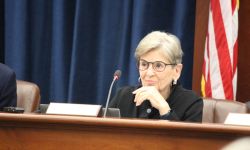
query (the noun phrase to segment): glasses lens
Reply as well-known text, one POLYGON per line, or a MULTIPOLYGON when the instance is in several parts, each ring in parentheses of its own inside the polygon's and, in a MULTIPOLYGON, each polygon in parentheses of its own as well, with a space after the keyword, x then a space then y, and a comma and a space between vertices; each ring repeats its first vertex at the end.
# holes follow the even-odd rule
POLYGON ((139 69, 142 70, 146 70, 148 68, 149 64, 149 63, 143 60, 140 60, 139 63, 139 69))
POLYGON ((164 71, 165 67, 165 64, 162 62, 154 62, 153 65, 153 69, 154 67, 155 71, 162 72, 160 71, 164 71))

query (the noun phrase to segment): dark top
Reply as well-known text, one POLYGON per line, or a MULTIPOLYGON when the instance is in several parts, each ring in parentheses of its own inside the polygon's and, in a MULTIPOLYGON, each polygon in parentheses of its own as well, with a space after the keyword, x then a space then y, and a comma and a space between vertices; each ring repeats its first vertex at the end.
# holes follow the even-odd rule
POLYGON ((160 116, 159 111, 151 106, 150 102, 147 100, 143 102, 140 106, 136 106, 134 102, 134 99, 135 95, 131 93, 138 88, 140 87, 134 87, 130 86, 124 87, 119 90, 111 101, 109 107, 112 108, 119 108, 121 113, 121 117, 132 118, 140 118, 157 119, 161 119, 177 121, 197 122, 201 122, 202 120, 203 100, 194 93, 193 91, 185 89, 178 83, 178 84, 173 87, 170 95, 167 101, 171 109, 172 110, 168 113, 162 116, 160 116))
POLYGON ((4 107, 11 106, 15 107, 17 102, 16 85, 16 76, 14 71, 7 66, 3 64, 0 63, 0 112, 3 108, 4 107))

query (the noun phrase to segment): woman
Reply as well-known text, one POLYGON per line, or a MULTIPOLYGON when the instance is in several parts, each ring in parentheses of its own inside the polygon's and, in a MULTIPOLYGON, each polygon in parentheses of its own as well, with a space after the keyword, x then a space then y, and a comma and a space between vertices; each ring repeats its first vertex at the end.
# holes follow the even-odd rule
POLYGON ((178 81, 182 70, 182 59, 183 53, 178 38, 171 34, 158 31, 153 31, 141 40, 135 52, 135 55, 140 76, 141 85, 136 87, 127 86, 119 90, 111 101, 110 107, 115 107, 120 109, 122 117, 135 118, 139 118, 160 119, 180 121, 197 122, 202 122, 202 116, 203 102, 201 98, 196 95, 193 91, 184 89, 178 81))

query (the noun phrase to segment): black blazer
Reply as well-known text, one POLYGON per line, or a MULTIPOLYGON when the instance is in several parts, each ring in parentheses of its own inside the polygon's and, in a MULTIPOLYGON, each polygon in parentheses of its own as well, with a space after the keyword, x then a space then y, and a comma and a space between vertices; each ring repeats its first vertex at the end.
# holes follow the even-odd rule
POLYGON ((0 63, 0 110, 4 109, 3 108, 3 107, 10 106, 16 106, 17 101, 16 86, 16 76, 14 71, 7 66, 3 64, 0 63))
POLYGON ((131 93, 138 88, 140 87, 134 87, 130 86, 124 87, 119 90, 118 91, 111 101, 109 107, 114 108, 119 108, 121 112, 121 117, 132 118, 139 118, 158 119, 162 119, 178 121, 197 122, 202 122, 203 101, 201 98, 196 95, 193 91, 185 89, 178 83, 178 84, 173 87, 171 93, 169 97, 166 101, 167 101, 171 109, 169 113, 162 116, 160 116, 159 111, 156 109, 151 107, 151 105, 149 101, 144 101, 141 105, 137 107, 134 102, 134 94, 131 93))

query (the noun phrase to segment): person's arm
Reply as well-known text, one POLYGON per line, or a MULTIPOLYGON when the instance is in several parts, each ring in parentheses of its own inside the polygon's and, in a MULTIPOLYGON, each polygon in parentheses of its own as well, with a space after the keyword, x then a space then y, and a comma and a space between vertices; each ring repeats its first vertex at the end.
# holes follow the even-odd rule
POLYGON ((17 103, 17 99, 16 86, 16 76, 14 72, 11 72, 6 79, 3 86, 1 92, 1 96, 2 94, 0 101, 0 108, 2 111, 3 107, 11 106, 15 107, 17 103))
POLYGON ((191 122, 202 122, 203 106, 203 102, 202 98, 200 98, 194 102, 187 110, 185 113, 184 120, 184 121, 191 122))
POLYGON ((181 118, 176 114, 174 110, 172 110, 166 114, 163 115, 159 118, 166 120, 178 121, 195 122, 201 122, 202 120, 203 105, 203 101, 200 97, 198 100, 194 101, 194 103, 193 103, 189 106, 185 112, 184 116, 182 117, 184 118, 181 118))

